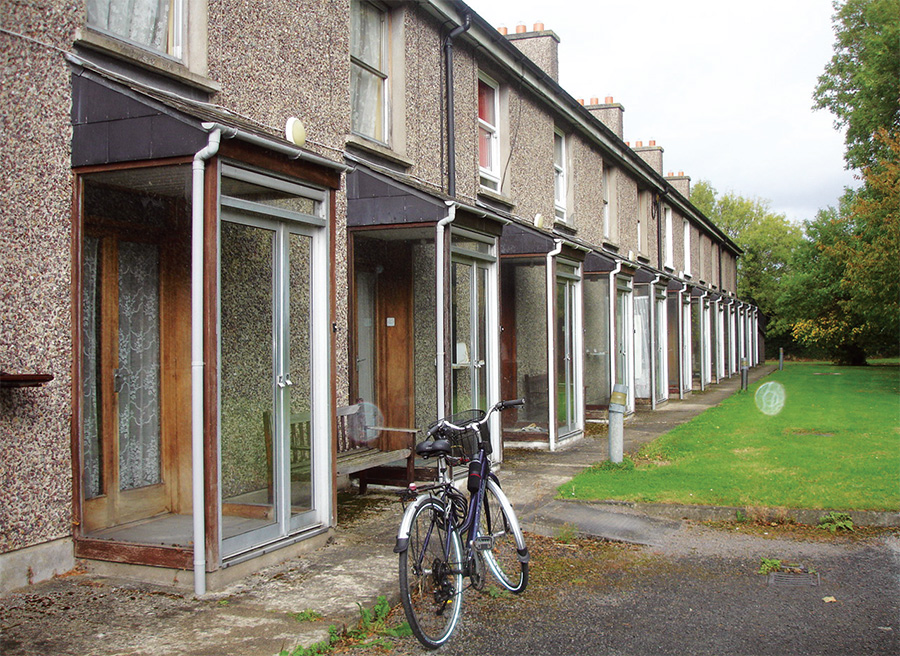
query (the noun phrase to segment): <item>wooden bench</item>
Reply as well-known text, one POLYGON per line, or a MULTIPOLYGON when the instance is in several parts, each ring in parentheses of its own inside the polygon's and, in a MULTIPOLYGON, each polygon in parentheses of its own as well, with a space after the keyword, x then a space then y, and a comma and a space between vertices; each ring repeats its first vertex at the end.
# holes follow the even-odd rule
POLYGON ((367 418, 361 404, 339 407, 336 414, 337 422, 337 476, 348 475, 359 479, 360 494, 365 494, 369 483, 404 485, 414 480, 415 438, 418 429, 367 425, 367 418), (382 474, 386 466, 402 460, 406 461, 404 474, 401 479, 395 475, 386 477, 382 474), (396 445, 397 441, 404 446, 400 448, 389 448, 389 444, 396 445), (393 434, 399 435, 400 439, 386 439, 393 434), (378 472, 373 476, 373 469, 378 472))
MULTIPOLYGON (((414 479, 414 448, 417 429, 366 425, 366 418, 360 404, 339 407, 336 414, 337 424, 337 476, 347 475, 359 479, 360 493, 365 494, 368 483, 377 483, 406 485, 414 479), (383 475, 369 476, 367 471, 383 467, 406 459, 404 478, 405 482, 395 475, 386 479, 383 475), (386 434, 400 434, 403 448, 382 449, 382 445, 387 444, 386 434)), ((292 413, 289 430, 290 456, 290 469, 292 477, 303 478, 309 475, 311 464, 311 418, 309 412, 292 413)), ((272 499, 272 412, 264 412, 263 417, 267 462, 269 474, 269 498, 272 499)))

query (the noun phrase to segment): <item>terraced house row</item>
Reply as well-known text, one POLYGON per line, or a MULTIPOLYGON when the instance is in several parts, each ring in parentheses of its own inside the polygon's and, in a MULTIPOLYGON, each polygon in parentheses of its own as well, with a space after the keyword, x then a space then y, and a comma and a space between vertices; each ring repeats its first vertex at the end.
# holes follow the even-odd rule
POLYGON ((515 448, 558 449, 583 436, 587 422, 604 420, 613 384, 626 385, 628 412, 682 398, 763 359, 757 309, 735 297, 738 247, 690 203, 690 178, 663 174, 662 147, 623 142, 623 107, 609 98, 582 103, 557 84, 559 36, 540 25, 498 31, 460 0, 370 1, 47 0, 4 3, 1 20, 3 179, 0 431, 3 476, 0 528, 1 589, 11 589, 65 571, 84 558, 95 569, 193 587, 199 593, 323 543, 337 523, 336 490, 349 481, 404 484, 424 474, 408 453, 412 440, 437 416, 520 396, 527 404, 492 428, 498 460, 515 457, 515 448))

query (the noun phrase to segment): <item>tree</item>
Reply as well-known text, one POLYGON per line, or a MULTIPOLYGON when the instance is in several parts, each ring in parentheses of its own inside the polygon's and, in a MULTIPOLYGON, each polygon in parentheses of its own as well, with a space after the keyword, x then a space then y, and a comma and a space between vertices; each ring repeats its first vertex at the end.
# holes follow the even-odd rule
POLYGON ((863 169, 885 159, 886 152, 882 143, 873 138, 878 128, 885 128, 896 135, 900 129, 900 94, 897 89, 900 78, 900 0, 835 0, 833 21, 836 38, 833 57, 820 77, 813 96, 816 109, 826 108, 834 114, 836 128, 846 128, 846 144, 845 161, 848 168, 863 169))
POLYGON ((900 139, 881 130, 876 137, 888 158, 864 170, 864 186, 858 191, 847 191, 839 208, 820 211, 815 220, 806 224, 807 241, 795 252, 793 273, 786 282, 780 304, 781 313, 792 323, 792 335, 803 345, 825 352, 838 363, 859 365, 865 364, 867 356, 882 354, 896 355, 900 349, 900 139))

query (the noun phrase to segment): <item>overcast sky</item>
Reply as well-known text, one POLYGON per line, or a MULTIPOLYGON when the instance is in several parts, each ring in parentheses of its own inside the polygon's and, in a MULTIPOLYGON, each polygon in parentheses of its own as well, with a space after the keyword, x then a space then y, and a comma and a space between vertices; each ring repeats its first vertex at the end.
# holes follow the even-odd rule
POLYGON ((771 209, 797 222, 814 217, 818 209, 836 205, 845 186, 857 186, 852 173, 843 168, 843 135, 833 128, 833 115, 826 110, 812 111, 812 92, 833 52, 832 7, 830 0, 759 0, 743 3, 720 0, 594 0, 588 1, 470 0, 468 4, 495 27, 505 25, 512 33, 519 22, 529 27, 539 21, 559 36, 560 83, 574 98, 611 97, 624 106, 624 139, 631 142, 655 140, 664 150, 664 173, 684 171, 695 182, 706 179, 721 193, 732 191, 744 197, 768 199, 771 209))

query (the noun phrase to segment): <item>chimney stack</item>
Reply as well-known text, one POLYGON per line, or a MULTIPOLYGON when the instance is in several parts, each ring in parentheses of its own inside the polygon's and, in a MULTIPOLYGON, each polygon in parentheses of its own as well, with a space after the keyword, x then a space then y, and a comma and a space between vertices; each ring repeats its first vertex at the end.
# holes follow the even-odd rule
POLYGON ((598 98, 591 98, 591 103, 586 108, 622 140, 624 134, 623 121, 624 108, 621 104, 615 103, 612 96, 607 96, 603 104, 598 103, 598 98))
POLYGON ((663 171, 663 148, 656 145, 656 140, 649 140, 647 146, 643 146, 641 141, 636 142, 635 152, 659 174, 662 175, 663 171))
POLYGON ((686 176, 683 171, 679 171, 677 176, 670 171, 666 176, 666 180, 684 197, 689 200, 690 198, 691 184, 691 180, 690 176, 686 176))
POLYGON ((520 23, 516 26, 515 34, 506 34, 507 39, 512 42, 520 50, 550 76, 554 81, 559 82, 558 46, 560 41, 559 37, 551 30, 546 30, 543 22, 535 22, 532 31, 528 31, 525 23, 520 23))

